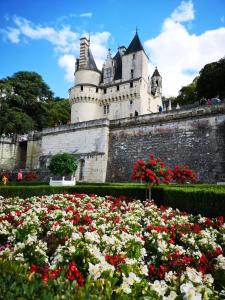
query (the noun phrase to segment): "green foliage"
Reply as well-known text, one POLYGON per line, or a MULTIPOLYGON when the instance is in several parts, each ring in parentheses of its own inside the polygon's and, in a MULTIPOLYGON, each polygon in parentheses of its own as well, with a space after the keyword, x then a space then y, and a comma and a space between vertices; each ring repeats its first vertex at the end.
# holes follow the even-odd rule
POLYGON ((180 89, 179 94, 175 100, 174 101, 175 104, 179 103, 180 105, 184 105, 193 103, 197 101, 198 101, 198 97, 196 89, 197 82, 199 77, 196 77, 189 85, 185 86, 180 89))
POLYGON ((200 71, 198 76, 188 85, 181 88, 177 97, 173 100, 173 104, 179 103, 180 105, 191 104, 199 101, 202 97, 211 98, 219 95, 221 100, 225 98, 225 87, 224 83, 225 79, 225 58, 223 58, 218 61, 210 63, 204 66, 200 71))
POLYGON ((53 101, 48 101, 50 102, 46 103, 46 112, 47 116, 46 118, 46 122, 44 125, 44 127, 52 127, 58 125, 67 124, 68 120, 70 120, 70 105, 68 100, 64 99, 57 98, 57 99, 53 101))
POLYGON ((217 95, 219 95, 221 99, 225 98, 225 87, 224 83, 225 79, 225 58, 223 58, 216 62, 215 62, 205 65, 201 71, 200 72, 200 76, 197 82, 196 90, 199 97, 199 98, 204 97, 209 98, 214 97, 217 95))
POLYGON ((28 115, 21 110, 17 108, 9 108, 5 106, 0 109, 0 134, 6 133, 4 134, 16 133, 21 134, 34 130, 36 127, 34 120, 28 115))
POLYGON ((53 93, 40 75, 34 72, 17 72, 11 77, 0 80, 0 134, 5 133, 24 133, 33 130, 41 130, 45 127, 51 127, 55 125, 66 124, 70 118, 70 106, 68 100, 56 97, 54 98, 53 93))
POLYGON ((48 168, 54 175, 58 175, 63 176, 71 174, 76 171, 77 167, 77 163, 73 155, 68 153, 61 153, 54 155, 51 159, 48 168))

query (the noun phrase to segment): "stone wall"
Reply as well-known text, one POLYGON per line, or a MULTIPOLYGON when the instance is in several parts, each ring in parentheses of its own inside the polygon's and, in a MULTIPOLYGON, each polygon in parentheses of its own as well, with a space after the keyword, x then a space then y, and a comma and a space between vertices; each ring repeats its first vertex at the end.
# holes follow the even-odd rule
POLYGON ((0 169, 3 170, 10 170, 14 168, 16 163, 16 159, 18 150, 18 145, 14 139, 13 138, 1 137, 0 140, 0 169))
POLYGON ((109 148, 109 156, 106 181, 129 181, 133 162, 139 159, 147 158, 150 152, 160 156, 167 166, 173 167, 178 164, 186 164, 198 172, 199 180, 206 182, 213 182, 225 180, 225 104, 209 107, 199 107, 192 110, 171 112, 159 114, 154 114, 142 116, 135 118, 128 118, 110 122, 109 148))
POLYGON ((99 119, 99 120, 84 122, 53 128, 46 129, 42 131, 41 144, 41 155, 40 160, 45 162, 45 164, 40 164, 41 168, 45 167, 52 155, 62 152, 68 152, 73 154, 79 160, 78 169, 76 173, 76 178, 86 181, 104 182, 106 177, 106 172, 108 157, 108 147, 109 125, 109 120, 105 119, 99 119), (83 170, 81 171, 81 161, 83 170))

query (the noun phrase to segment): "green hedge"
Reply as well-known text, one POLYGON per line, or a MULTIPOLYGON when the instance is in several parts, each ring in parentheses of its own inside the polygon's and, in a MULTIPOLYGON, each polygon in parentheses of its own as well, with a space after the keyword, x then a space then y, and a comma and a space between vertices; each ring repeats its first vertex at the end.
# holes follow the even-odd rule
POLYGON ((165 205, 180 209, 180 210, 195 214, 201 214, 204 216, 217 216, 221 215, 225 216, 225 189, 220 187, 217 186, 213 187, 207 187, 203 188, 193 187, 169 187, 163 189, 163 202, 165 205))
MULTIPOLYGON (((187 185, 183 186, 179 185, 172 185, 170 186, 166 186, 154 187, 152 190, 152 197, 155 201, 157 205, 161 205, 161 204, 182 210, 190 213, 199 214, 199 213, 205 216, 212 216, 225 215, 225 186, 209 185, 187 185)), ((32 186, 24 186, 20 185, 14 186, 6 185, 8 186, 0 186, 0 195, 6 197, 11 197, 18 196, 22 198, 60 193, 72 193, 76 192, 79 193, 96 194, 102 196, 109 195, 116 196, 126 196, 142 200, 145 200, 147 196, 145 185, 141 184, 112 183, 108 184, 79 184, 73 187, 52 187, 48 185, 32 186)))

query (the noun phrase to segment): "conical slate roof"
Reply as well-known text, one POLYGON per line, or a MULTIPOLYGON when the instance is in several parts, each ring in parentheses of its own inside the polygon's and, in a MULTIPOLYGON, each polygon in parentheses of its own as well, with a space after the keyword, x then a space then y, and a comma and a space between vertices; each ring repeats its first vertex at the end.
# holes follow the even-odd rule
POLYGON ((91 70, 98 71, 98 69, 95 62, 94 58, 90 49, 89 47, 88 52, 88 56, 87 65, 87 69, 91 70))
POLYGON ((127 49, 125 53, 126 54, 124 55, 129 54, 140 51, 142 51, 140 50, 144 51, 144 49, 142 45, 137 32, 136 33, 133 39, 127 49))
POLYGON ((158 70, 156 66, 154 73, 153 71, 153 73, 152 77, 157 77, 155 76, 160 77, 162 76, 160 75, 158 70))
POLYGON ((113 58, 115 65, 115 71, 114 80, 121 79, 122 77, 122 61, 121 56, 119 50, 113 58))

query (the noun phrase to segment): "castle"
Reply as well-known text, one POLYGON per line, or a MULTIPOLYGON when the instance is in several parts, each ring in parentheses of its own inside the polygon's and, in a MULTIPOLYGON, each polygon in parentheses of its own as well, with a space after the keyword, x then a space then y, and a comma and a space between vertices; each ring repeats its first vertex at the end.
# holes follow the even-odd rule
POLYGON ((84 37, 80 39, 80 58, 76 60, 75 69, 75 85, 69 91, 69 97, 71 105, 71 123, 94 120, 104 118, 112 120, 158 112, 161 105, 162 107, 162 79, 157 69, 154 72, 151 78, 148 75, 148 58, 141 43, 137 31, 128 48, 122 46, 118 48, 118 51, 113 58, 109 49, 106 60, 101 71, 98 70, 90 48, 90 39, 84 37))
POLYGON ((206 182, 225 181, 225 175, 225 107, 224 103, 214 106, 197 107, 184 110, 169 111, 160 113, 159 108, 162 104, 162 78, 156 68, 152 76, 148 78, 148 59, 137 33, 135 35, 128 48, 120 47, 113 58, 109 50, 102 71, 98 70, 90 48, 90 40, 84 36, 80 41, 80 58, 75 61, 75 84, 69 91, 69 99, 71 106, 71 124, 45 129, 40 132, 30 132, 26 138, 13 139, 0 137, 0 168, 11 170, 15 168, 25 168, 29 170, 47 170, 48 163, 52 155, 62 152, 72 153, 78 159, 78 167, 75 178, 79 181, 97 182, 114 181, 129 181, 133 162, 142 158, 147 158, 150 152, 160 155, 162 159, 168 166, 173 167, 178 164, 186 164, 195 169, 200 180, 206 182))

